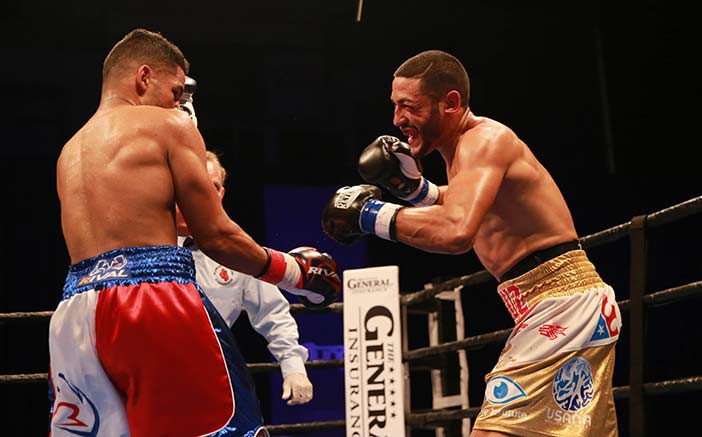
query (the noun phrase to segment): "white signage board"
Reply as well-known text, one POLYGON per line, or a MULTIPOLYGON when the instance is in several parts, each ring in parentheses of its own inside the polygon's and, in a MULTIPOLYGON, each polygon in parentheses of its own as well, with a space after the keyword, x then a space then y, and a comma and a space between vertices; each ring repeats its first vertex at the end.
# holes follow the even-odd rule
POLYGON ((396 265, 372 268, 345 270, 343 275, 344 341, 346 421, 346 437, 405 437, 405 432, 400 308, 399 303, 399 270, 396 265))

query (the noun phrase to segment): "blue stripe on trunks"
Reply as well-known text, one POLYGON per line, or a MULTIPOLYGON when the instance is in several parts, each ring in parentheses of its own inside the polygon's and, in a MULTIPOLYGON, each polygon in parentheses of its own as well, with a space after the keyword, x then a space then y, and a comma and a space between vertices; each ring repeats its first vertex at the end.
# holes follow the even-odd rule
POLYGON ((64 286, 62 300, 67 299, 76 294, 92 289, 98 290, 114 286, 131 285, 147 282, 153 283, 164 282, 195 283, 195 268, 190 250, 176 246, 148 246, 113 249, 70 266, 64 286))

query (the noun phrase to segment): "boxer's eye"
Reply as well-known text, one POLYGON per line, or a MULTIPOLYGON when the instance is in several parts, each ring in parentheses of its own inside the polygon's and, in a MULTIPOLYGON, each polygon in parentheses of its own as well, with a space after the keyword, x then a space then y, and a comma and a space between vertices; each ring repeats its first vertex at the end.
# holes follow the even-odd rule
POLYGON ((527 396, 524 390, 515 382, 509 378, 502 376, 498 376, 491 379, 486 385, 485 397, 490 403, 499 405, 508 403, 520 398, 527 396))

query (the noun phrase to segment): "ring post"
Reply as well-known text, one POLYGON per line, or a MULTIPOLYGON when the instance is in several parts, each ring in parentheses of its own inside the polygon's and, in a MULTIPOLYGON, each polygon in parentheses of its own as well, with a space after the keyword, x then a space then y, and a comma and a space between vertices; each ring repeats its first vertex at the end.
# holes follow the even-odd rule
POLYGON ((630 387, 629 408, 629 420, 630 436, 645 437, 645 415, 643 386, 644 372, 644 336, 645 332, 644 307, 643 299, 646 286, 646 252, 647 246, 645 233, 646 215, 633 217, 629 228, 630 236, 630 321, 630 366, 629 383, 630 387))

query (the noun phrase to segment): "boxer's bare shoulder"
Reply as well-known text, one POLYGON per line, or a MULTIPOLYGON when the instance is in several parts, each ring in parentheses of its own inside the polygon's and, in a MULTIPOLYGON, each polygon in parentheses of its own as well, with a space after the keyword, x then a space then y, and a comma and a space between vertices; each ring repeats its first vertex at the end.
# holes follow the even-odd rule
POLYGON ((191 122, 182 111, 151 106, 120 105, 116 107, 99 110, 64 146, 57 164, 57 187, 62 206, 63 226, 71 257, 79 260, 118 246, 175 244, 172 217, 174 191, 169 161, 172 148, 193 143, 194 129, 191 122))

